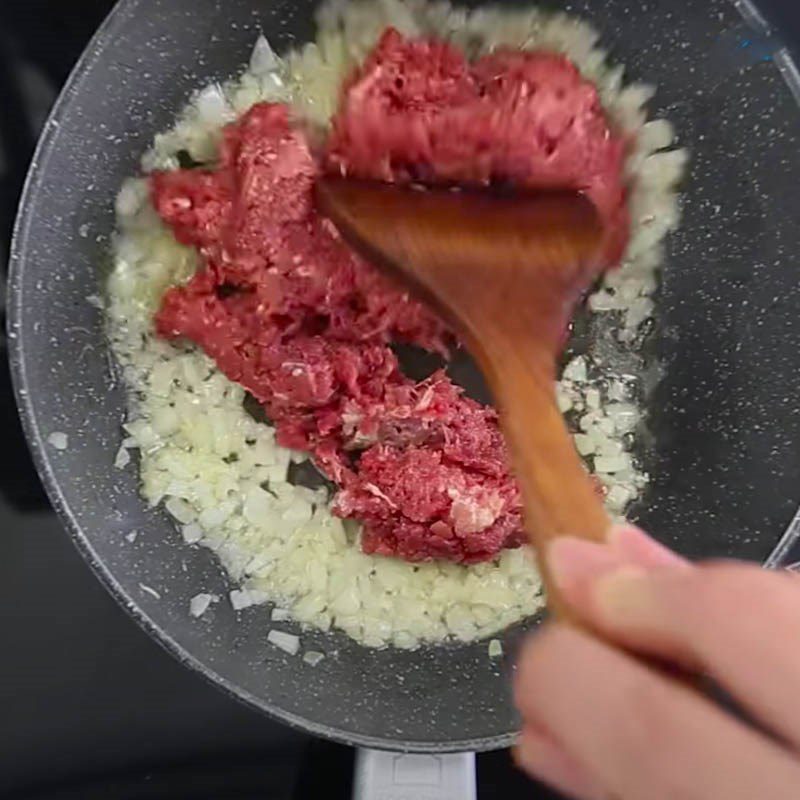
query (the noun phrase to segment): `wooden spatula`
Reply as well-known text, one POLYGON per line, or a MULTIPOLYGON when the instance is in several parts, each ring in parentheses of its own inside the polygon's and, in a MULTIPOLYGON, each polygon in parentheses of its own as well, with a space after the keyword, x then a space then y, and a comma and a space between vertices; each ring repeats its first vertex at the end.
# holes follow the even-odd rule
MULTIPOLYGON (((410 282, 453 326, 482 368, 495 398, 523 494, 528 534, 539 554, 550 539, 564 534, 600 541, 604 538, 610 521, 575 449, 555 401, 555 365, 574 303, 599 271, 598 252, 603 239, 603 227, 591 202, 577 193, 504 194, 462 190, 401 188, 378 183, 326 177, 317 183, 317 201, 322 212, 334 222, 344 239, 374 263, 389 268, 410 282)), ((571 615, 540 560, 551 609, 564 618, 571 615)))

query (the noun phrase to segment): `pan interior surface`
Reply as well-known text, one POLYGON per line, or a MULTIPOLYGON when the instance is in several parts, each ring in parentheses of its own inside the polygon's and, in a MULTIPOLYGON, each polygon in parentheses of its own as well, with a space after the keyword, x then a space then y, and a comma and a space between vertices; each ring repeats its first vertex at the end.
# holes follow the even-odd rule
MULTIPOLYGON (((157 131, 166 129, 193 90, 241 71, 261 30, 278 51, 313 36, 313 1, 257 2, 246 0, 122 0, 88 48, 50 118, 32 167, 16 231, 10 283, 10 333, 17 394, 28 438, 51 498, 83 553, 121 603, 177 657, 252 705, 314 733, 361 745, 433 752, 497 748, 509 744, 517 727, 509 692, 509 663, 490 660, 485 643, 424 648, 413 652, 365 649, 341 634, 303 633, 306 647, 336 654, 311 669, 267 643, 263 609, 234 610, 222 602, 200 620, 189 617, 189 600, 199 592, 226 594, 230 587, 210 551, 185 547, 164 511, 149 509, 138 494, 136 472, 113 469, 126 400, 107 348, 101 313, 85 299, 98 292, 114 225, 113 200, 124 178, 137 172, 138 159, 157 131), (65 449, 53 447, 53 433, 66 435, 65 449)), ((764 560, 800 503, 800 433, 796 399, 800 394, 800 294, 792 260, 800 248, 798 139, 800 115, 790 87, 792 61, 773 42, 767 54, 738 46, 748 25, 732 2, 691 3, 662 0, 645 5, 627 0, 582 0, 569 9, 593 22, 629 76, 658 84, 651 114, 670 118, 693 155, 681 229, 671 239, 659 299, 659 325, 650 342, 658 361, 650 410, 653 481, 637 518, 663 541, 692 557, 725 556, 764 560)), ((505 634, 508 655, 526 626, 519 626, 505 634)))

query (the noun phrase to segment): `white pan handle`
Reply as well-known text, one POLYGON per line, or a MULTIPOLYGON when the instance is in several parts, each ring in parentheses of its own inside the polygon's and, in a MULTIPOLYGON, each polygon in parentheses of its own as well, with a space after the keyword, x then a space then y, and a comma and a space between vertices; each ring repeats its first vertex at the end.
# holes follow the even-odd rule
POLYGON ((357 750, 354 787, 354 800, 477 800, 475 765, 475 753, 464 753, 435 755, 389 752, 363 748, 357 750))

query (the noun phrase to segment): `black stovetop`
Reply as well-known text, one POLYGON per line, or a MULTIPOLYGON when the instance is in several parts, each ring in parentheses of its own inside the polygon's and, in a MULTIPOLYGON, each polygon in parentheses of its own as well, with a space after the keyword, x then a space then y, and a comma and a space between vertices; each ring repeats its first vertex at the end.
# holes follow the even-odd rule
MULTIPOLYGON (((0 560, 0 617, 3 621, 0 649, 0 796, 20 798, 210 798, 349 798, 354 751, 305 736, 238 704, 178 664, 143 633, 114 602, 84 564, 49 507, 27 453, 18 425, 3 351, 0 372, 0 414, 5 424, 0 460, 0 532, 4 551, 0 560)), ((112 4, 110 0, 0 0, 0 264, 4 264, 15 206, 37 133, 56 92, 89 37, 112 4)), ((481 798, 552 797, 548 792, 525 781, 511 766, 506 752, 479 757, 479 791, 481 798)), ((791 0, 771 0, 785 31, 792 25, 800 41, 800 15, 791 0)))

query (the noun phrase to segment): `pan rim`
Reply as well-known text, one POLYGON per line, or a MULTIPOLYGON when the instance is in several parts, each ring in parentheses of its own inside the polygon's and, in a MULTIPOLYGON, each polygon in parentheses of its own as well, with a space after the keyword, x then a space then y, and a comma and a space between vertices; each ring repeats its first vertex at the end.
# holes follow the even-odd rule
POLYGON ((469 739, 452 739, 446 742, 423 740, 397 740, 355 733, 338 727, 323 724, 284 710, 243 688, 206 665, 150 617, 135 599, 125 591, 110 569, 98 555, 69 504, 55 475, 29 390, 23 331, 23 279, 33 219, 32 210, 38 195, 46 183, 47 165, 54 148, 54 139, 62 111, 68 107, 76 93, 76 86, 100 54, 135 11, 141 0, 118 0, 87 45, 68 77, 43 127, 23 186, 11 240, 7 289, 9 360, 15 400, 28 446, 37 471, 52 507, 76 548, 100 582, 117 602, 148 635, 173 657, 230 697, 297 730, 351 746, 399 752, 442 754, 458 752, 485 752, 509 747, 516 740, 516 732, 469 739))
MULTIPOLYGON (((468 751, 482 752, 509 747, 517 737, 515 732, 471 739, 452 739, 446 742, 423 740, 397 740, 354 733, 335 726, 325 725, 282 709, 238 685, 207 666, 150 617, 130 593, 125 591, 110 569, 99 556, 68 503, 53 470, 49 451, 46 447, 29 389, 23 332, 23 278, 33 220, 32 209, 46 182, 47 165, 53 151, 59 118, 75 97, 77 84, 141 4, 141 0, 118 0, 85 48, 63 87, 44 125, 25 180, 11 240, 7 289, 9 357, 15 399, 28 446, 50 502, 78 551, 111 595, 152 639, 180 662, 231 697, 295 729, 348 745, 395 751, 437 754, 468 751)), ((776 568, 800 536, 799 511, 797 517, 792 521, 766 561, 764 566, 776 568)), ((757 30, 769 26, 751 0, 731 0, 747 24, 757 30)), ((789 51, 784 48, 779 68, 793 94, 797 93, 795 63, 789 51)))

